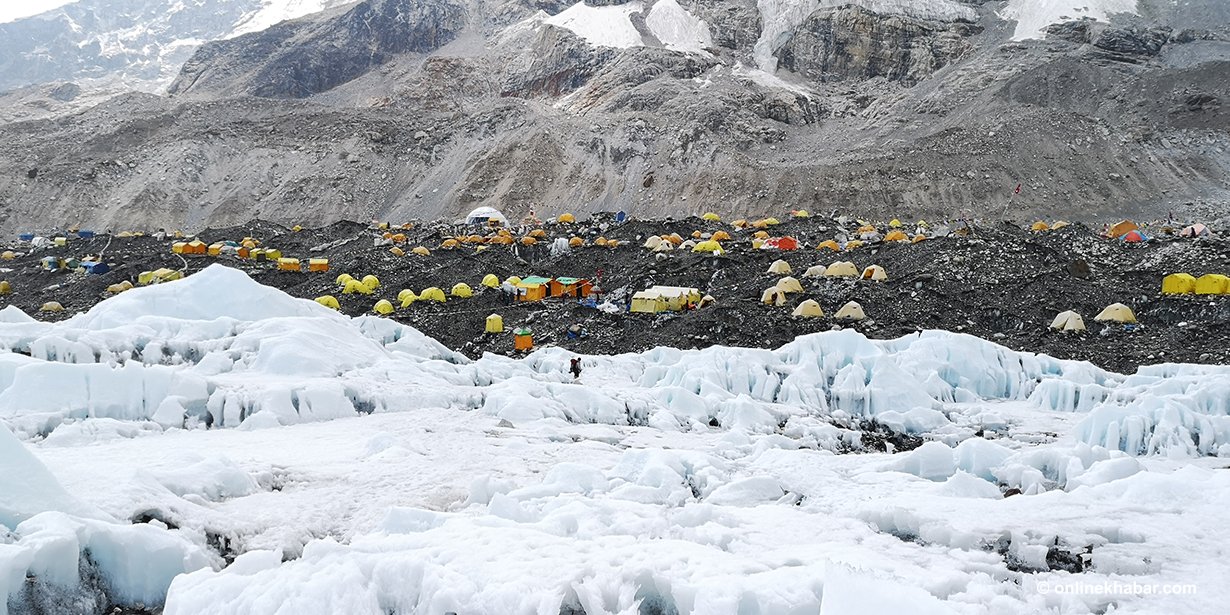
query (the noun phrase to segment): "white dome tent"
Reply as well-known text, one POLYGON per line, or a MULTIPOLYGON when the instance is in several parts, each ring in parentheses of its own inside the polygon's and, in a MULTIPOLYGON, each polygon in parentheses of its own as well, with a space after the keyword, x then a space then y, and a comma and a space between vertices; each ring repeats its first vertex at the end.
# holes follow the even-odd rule
POLYGON ((466 224, 486 225, 490 219, 495 219, 499 221, 500 225, 505 226, 508 224, 507 218, 497 209, 490 207, 480 207, 471 211, 466 217, 466 224))

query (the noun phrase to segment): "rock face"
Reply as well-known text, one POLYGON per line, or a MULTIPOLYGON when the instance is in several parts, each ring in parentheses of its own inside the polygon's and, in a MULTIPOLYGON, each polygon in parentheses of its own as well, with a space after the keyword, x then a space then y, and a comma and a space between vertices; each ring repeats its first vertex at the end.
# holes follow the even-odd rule
POLYGON ((779 65, 816 81, 882 78, 913 85, 972 50, 972 45, 968 38, 982 30, 978 26, 962 22, 942 23, 901 16, 884 16, 853 5, 838 8, 815 11, 777 52, 779 65))
POLYGON ((430 52, 453 40, 465 24, 466 12, 462 6, 442 0, 369 0, 358 4, 338 17, 324 21, 294 21, 281 23, 263 31, 204 45, 184 66, 180 75, 167 90, 171 94, 189 94, 202 89, 211 95, 247 93, 269 98, 300 98, 323 92, 366 73, 390 60, 395 54, 430 52))

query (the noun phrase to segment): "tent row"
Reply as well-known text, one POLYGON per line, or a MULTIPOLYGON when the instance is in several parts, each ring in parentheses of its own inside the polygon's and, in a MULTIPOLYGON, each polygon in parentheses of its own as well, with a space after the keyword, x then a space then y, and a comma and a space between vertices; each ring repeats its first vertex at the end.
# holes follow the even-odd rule
POLYGON ((1162 293, 1166 295, 1223 295, 1230 294, 1230 277, 1222 274, 1205 274, 1198 278, 1186 273, 1174 273, 1164 277, 1162 281, 1162 293))
POLYGON ((692 308, 705 307, 716 301, 711 295, 702 295, 697 288, 656 285, 633 294, 629 311, 636 313, 644 313, 677 312, 692 308))
MULTIPOLYGON (((1126 324, 1135 324, 1137 320, 1131 308, 1121 303, 1114 303, 1106 307, 1094 317, 1095 322, 1126 324)), ((1060 313, 1054 318, 1050 326, 1051 330, 1077 332, 1086 330, 1083 317, 1075 311, 1069 310, 1060 313)))
MULTIPOLYGON (((819 303, 812 299, 806 299, 798 304, 792 311, 792 316, 798 318, 821 318, 826 315, 819 303)), ((834 320, 847 321, 860 321, 865 319, 866 315, 861 305, 854 301, 849 301, 840 308, 833 316, 834 320)))
MULTIPOLYGON (((885 268, 879 265, 871 265, 861 270, 853 263, 849 261, 836 261, 828 265, 817 265, 807 268, 802 277, 808 278, 831 277, 858 278, 876 281, 884 281, 888 277, 885 268)), ((773 274, 788 274, 792 272, 792 268, 786 261, 778 259, 771 264, 766 273, 773 274)))

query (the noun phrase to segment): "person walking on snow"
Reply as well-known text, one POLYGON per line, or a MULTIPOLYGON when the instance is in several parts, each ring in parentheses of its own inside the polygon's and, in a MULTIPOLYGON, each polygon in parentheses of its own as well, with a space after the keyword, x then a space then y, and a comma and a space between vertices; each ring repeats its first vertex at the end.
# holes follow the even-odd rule
POLYGON ((581 372, 581 360, 578 356, 571 359, 570 367, 570 371, 573 375, 575 380, 579 379, 581 372))

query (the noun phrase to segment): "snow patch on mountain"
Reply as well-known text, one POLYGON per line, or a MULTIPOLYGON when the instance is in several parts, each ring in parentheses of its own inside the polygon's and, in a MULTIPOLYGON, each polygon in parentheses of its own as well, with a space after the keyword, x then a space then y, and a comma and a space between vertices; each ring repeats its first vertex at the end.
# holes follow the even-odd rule
POLYGON ((712 47, 713 43, 709 28, 705 21, 698 19, 680 6, 676 0, 660 0, 653 5, 646 19, 646 23, 651 31, 667 48, 678 51, 701 53, 708 53, 704 50, 712 47))
POLYGON ((1137 0, 1010 0, 1007 6, 1002 9, 999 14, 1003 19, 1017 21, 1013 39, 1018 40, 1044 37, 1044 29, 1049 25, 1069 20, 1090 19, 1106 22, 1111 14, 1122 13, 1137 14, 1137 0))
POLYGON ((628 48, 644 45, 642 37, 630 20, 630 14, 642 12, 642 3, 636 2, 613 6, 590 6, 581 1, 560 13, 545 20, 547 24, 568 29, 591 44, 597 46, 619 48, 628 48))

